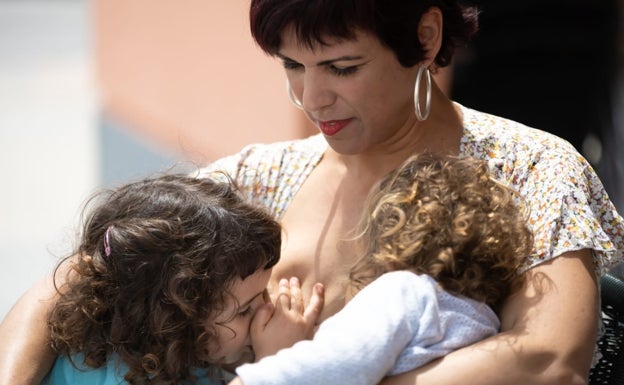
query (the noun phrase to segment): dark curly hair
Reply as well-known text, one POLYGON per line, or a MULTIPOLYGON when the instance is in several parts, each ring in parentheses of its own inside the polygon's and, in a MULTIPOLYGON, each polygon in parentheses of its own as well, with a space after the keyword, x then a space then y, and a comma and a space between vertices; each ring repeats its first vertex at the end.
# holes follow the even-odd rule
POLYGON ((300 43, 313 47, 316 43, 325 44, 323 37, 329 36, 348 40, 354 39, 356 30, 360 30, 372 33, 385 45, 394 52, 401 65, 405 67, 411 67, 422 61, 426 54, 418 38, 417 27, 422 16, 430 7, 437 7, 442 11, 444 22, 441 48, 435 59, 438 68, 449 65, 456 48, 465 45, 478 30, 478 12, 476 8, 462 5, 456 0, 285 0, 252 0, 250 8, 250 22, 251 34, 258 45, 268 54, 275 55, 281 47, 281 34, 286 27, 293 25, 300 43))
POLYGON ((96 368, 102 366, 114 352, 129 369, 124 379, 131 384, 178 384, 193 378, 193 368, 205 368, 209 373, 214 364, 207 349, 217 341, 217 332, 209 320, 224 310, 229 286, 238 278, 243 279, 260 269, 267 269, 276 264, 280 257, 281 231, 279 224, 262 210, 245 203, 231 184, 179 175, 165 175, 131 183, 113 191, 97 195, 87 202, 85 209, 98 202, 84 223, 80 246, 66 261, 71 266, 64 285, 57 287, 60 297, 52 311, 49 320, 53 347, 58 354, 69 355, 79 352, 84 354, 84 364, 96 368))
POLYGON ((410 157, 399 169, 384 178, 373 191, 367 216, 362 222, 360 236, 363 253, 351 272, 352 289, 356 291, 383 273, 396 270, 407 270, 431 276, 447 291, 486 303, 496 311, 502 302, 522 281, 518 270, 532 251, 533 237, 525 220, 525 213, 517 202, 522 202, 514 191, 491 178, 487 163, 476 159, 427 154, 410 157))

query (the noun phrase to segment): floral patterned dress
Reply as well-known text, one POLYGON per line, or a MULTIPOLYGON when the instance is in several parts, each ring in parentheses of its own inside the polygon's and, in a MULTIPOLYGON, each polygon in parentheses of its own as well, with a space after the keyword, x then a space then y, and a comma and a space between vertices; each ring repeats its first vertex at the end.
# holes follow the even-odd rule
MULTIPOLYGON (((586 248, 593 250, 595 268, 598 274, 602 274, 609 268, 623 260, 624 240, 624 220, 617 212, 597 175, 588 162, 566 141, 548 133, 534 129, 513 121, 459 106, 463 114, 464 131, 460 147, 460 156, 473 157, 489 161, 493 177, 519 191, 529 209, 529 223, 535 235, 535 247, 525 269, 531 267, 567 252, 586 248)), ((240 188, 252 201, 265 207, 279 220, 303 183, 321 159, 328 145, 320 134, 305 139, 267 144, 256 144, 248 146, 239 153, 219 160, 201 170, 200 175, 210 175, 217 171, 225 172, 233 178, 240 188)))

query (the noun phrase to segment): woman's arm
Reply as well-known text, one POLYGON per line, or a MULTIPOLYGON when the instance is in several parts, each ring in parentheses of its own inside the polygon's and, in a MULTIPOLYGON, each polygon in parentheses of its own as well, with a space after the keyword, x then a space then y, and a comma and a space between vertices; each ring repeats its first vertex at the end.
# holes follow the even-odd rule
POLYGON ((49 312, 53 307, 56 294, 51 275, 42 279, 33 286, 19 299, 6 316, 0 325, 0 378, 0 385, 14 385, 39 384, 50 369, 54 361, 55 356, 50 346, 50 334, 47 322, 49 312))
POLYGON ((408 384, 434 384, 439 385, 464 383, 466 378, 470 378, 470 383, 478 385, 497 384, 586 384, 597 337, 599 309, 599 294, 590 249, 565 253, 526 272, 527 283, 519 292, 510 297, 501 313, 502 333, 478 343, 452 353, 439 360, 414 371, 398 376, 387 378, 381 383, 385 385, 408 384))

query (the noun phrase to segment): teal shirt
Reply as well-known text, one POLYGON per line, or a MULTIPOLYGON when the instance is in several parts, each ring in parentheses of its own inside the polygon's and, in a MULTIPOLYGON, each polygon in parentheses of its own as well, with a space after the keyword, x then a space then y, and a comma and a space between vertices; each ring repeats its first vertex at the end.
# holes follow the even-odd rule
MULTIPOLYGON (((73 356, 74 362, 79 368, 73 366, 68 357, 62 356, 57 358, 53 367, 40 385, 125 385, 129 384, 122 378, 127 371, 127 367, 112 356, 107 362, 107 364, 99 368, 92 368, 84 365, 82 355, 78 354, 73 356)), ((219 380, 212 380, 204 376, 199 376, 198 372, 198 379, 194 384, 201 385, 224 385, 226 382, 219 380)))

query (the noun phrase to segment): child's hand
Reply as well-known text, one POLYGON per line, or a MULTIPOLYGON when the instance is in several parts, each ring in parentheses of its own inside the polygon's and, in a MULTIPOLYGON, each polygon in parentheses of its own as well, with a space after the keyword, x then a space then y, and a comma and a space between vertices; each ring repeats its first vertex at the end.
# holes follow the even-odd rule
POLYGON ((266 356, 273 355, 280 349, 292 346, 295 342, 305 339, 309 339, 313 336, 317 322, 324 304, 324 286, 319 283, 315 284, 308 306, 304 307, 303 298, 298 278, 293 277, 289 280, 283 278, 279 283, 279 290, 275 305, 269 303, 258 309, 251 323, 250 332, 253 347, 257 361, 266 356))

